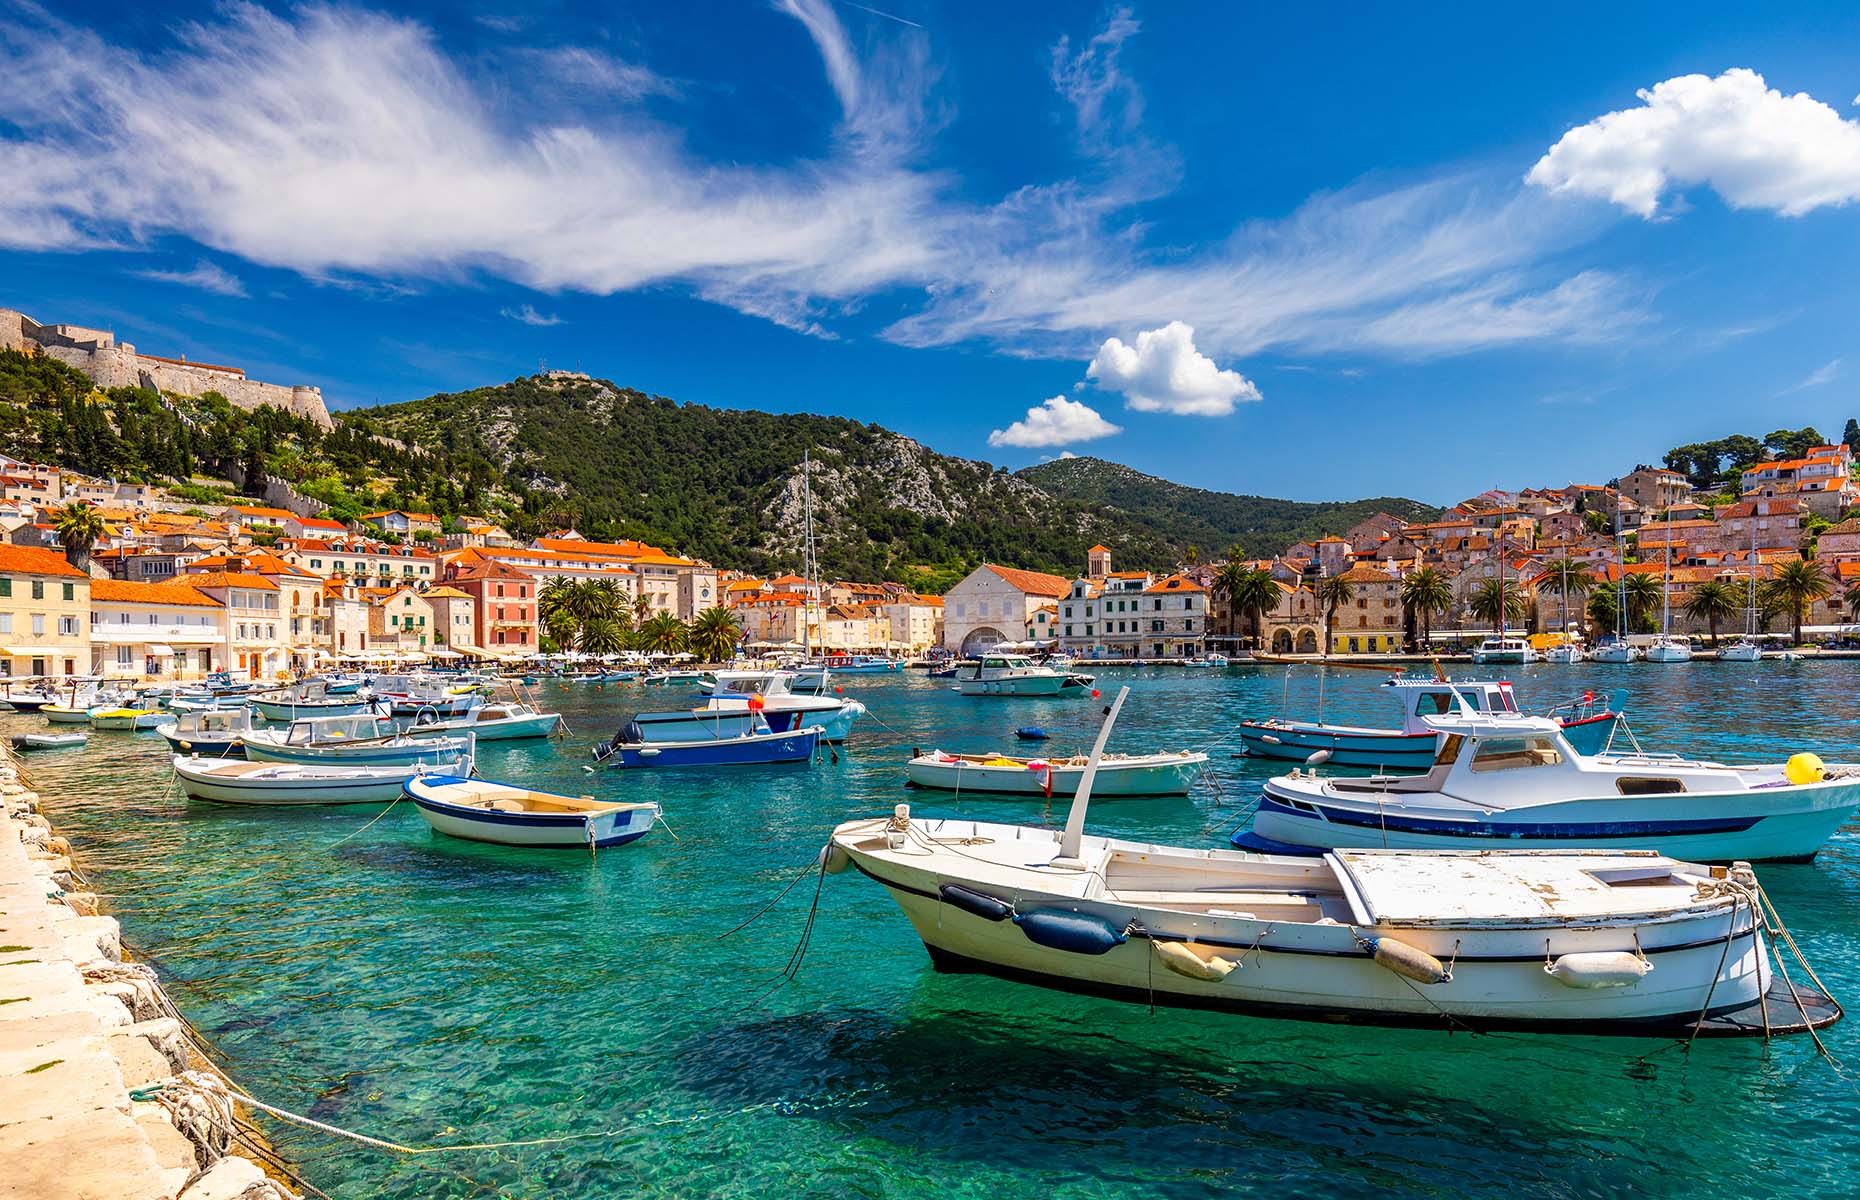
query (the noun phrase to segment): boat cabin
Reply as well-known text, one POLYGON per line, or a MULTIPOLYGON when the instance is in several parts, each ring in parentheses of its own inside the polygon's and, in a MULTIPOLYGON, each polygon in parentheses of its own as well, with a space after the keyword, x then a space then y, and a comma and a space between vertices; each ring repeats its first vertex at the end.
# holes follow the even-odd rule
POLYGON ((1394 678, 1382 684, 1394 690, 1402 708, 1402 732, 1410 735, 1432 732, 1425 718, 1459 712, 1516 715, 1521 713, 1510 681, 1456 681, 1432 679, 1394 678))
POLYGON ((1447 715, 1424 717, 1424 726, 1440 734, 1434 762, 1425 775, 1401 777, 1381 775, 1363 779, 1327 779, 1331 792, 1429 793, 1456 798, 1494 811, 1580 796, 1654 796, 1681 793, 1744 791, 1782 779, 1777 767, 1737 766, 1690 760, 1667 754, 1582 755, 1571 747, 1560 724, 1551 718, 1463 711, 1447 715))
POLYGON ((397 729, 392 721, 372 714, 349 715, 300 718, 291 722, 283 740, 285 745, 300 746, 338 744, 387 738, 397 734, 397 729))

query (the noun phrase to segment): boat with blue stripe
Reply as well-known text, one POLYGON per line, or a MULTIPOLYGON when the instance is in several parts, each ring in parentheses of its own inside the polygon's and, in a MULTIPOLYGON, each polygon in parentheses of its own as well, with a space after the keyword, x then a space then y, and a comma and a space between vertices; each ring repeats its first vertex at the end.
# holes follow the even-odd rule
MULTIPOLYGON (((1395 678, 1384 682, 1399 703, 1403 719, 1400 728, 1369 727, 1276 718, 1242 721, 1238 732, 1248 756, 1306 762, 1321 750, 1331 765, 1366 767, 1387 771, 1426 771, 1433 763, 1439 734, 1425 723, 1426 716, 1445 714, 1464 708, 1480 713, 1515 714, 1522 712, 1510 681, 1456 681, 1434 678, 1395 678)), ((1584 754, 1598 754, 1609 746, 1622 720, 1624 693, 1618 690, 1605 698, 1591 691, 1546 713, 1560 724, 1572 746, 1584 754)))
POLYGON ((744 732, 700 740, 656 741, 627 740, 627 730, 635 728, 631 722, 614 741, 593 748, 592 755, 598 764, 630 768, 699 766, 706 767, 809 763, 822 741, 823 729, 817 725, 798 730, 774 731, 756 714, 743 714, 756 719, 744 732))
POLYGON ((558 848, 602 848, 627 844, 647 834, 661 813, 657 803, 602 801, 592 796, 565 796, 495 781, 440 774, 423 774, 404 781, 402 789, 435 831, 457 838, 512 846, 558 848))
POLYGON ((1730 765, 1641 752, 1581 755, 1555 720, 1464 712, 1426 718, 1441 742, 1429 772, 1413 776, 1329 777, 1303 769, 1267 782, 1251 827, 1231 839, 1237 848, 1274 853, 1360 848, 1476 850, 1485 847, 1645 849, 1707 862, 1810 860, 1860 805, 1860 767, 1829 767, 1811 754, 1799 754, 1782 764, 1730 765))

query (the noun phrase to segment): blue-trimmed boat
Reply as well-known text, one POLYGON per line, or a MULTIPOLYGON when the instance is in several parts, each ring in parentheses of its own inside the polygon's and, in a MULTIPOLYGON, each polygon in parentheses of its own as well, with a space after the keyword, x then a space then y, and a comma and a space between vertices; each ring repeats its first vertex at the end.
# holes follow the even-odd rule
POLYGON ((182 712, 154 727, 175 752, 210 757, 244 758, 244 738, 253 731, 250 711, 243 707, 233 708, 215 708, 182 712))
POLYGON ((1426 718, 1442 739, 1435 763, 1424 776, 1327 777, 1302 769, 1266 782, 1251 827, 1233 837, 1235 847, 1270 853, 1313 853, 1342 848, 1461 850, 1512 848, 1655 850, 1695 861, 1808 861, 1860 807, 1860 769, 1825 767, 1815 755, 1799 754, 1782 764, 1734 766, 1645 753, 1582 756, 1555 721, 1539 717, 1464 713, 1426 718))
POLYGON ((556 848, 596 848, 622 845, 646 835, 660 814, 657 803, 600 801, 591 796, 570 797, 488 780, 433 774, 408 779, 401 787, 435 831, 462 839, 514 846, 556 848))
POLYGON ((613 741, 593 748, 592 755, 598 764, 630 768, 704 766, 702 767, 809 763, 821 742, 823 730, 817 725, 800 730, 772 731, 755 713, 757 726, 742 734, 702 740, 653 742, 623 740, 626 730, 613 741))
MULTIPOLYGON (((1387 771, 1425 771, 1433 764, 1438 734, 1426 724, 1426 717, 1467 709, 1477 713, 1518 714, 1520 710, 1512 684, 1507 681, 1453 681, 1429 678, 1394 678, 1381 685, 1392 690, 1403 714, 1400 728, 1368 727, 1276 718, 1243 721, 1238 731, 1248 756, 1306 762, 1317 752, 1326 751, 1331 765, 1369 767, 1387 771)), ((1560 722, 1570 743, 1582 754, 1598 754, 1608 746, 1621 720, 1624 694, 1619 690, 1604 698, 1591 692, 1546 714, 1560 722)))

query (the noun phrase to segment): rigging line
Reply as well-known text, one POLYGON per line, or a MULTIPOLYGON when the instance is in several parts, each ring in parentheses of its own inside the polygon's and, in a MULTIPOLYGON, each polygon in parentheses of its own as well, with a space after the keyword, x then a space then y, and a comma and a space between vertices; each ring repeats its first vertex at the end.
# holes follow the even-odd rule
POLYGON ((760 910, 742 923, 723 934, 715 940, 724 940, 746 928, 775 907, 803 880, 820 865, 818 859, 805 868, 772 900, 760 910))

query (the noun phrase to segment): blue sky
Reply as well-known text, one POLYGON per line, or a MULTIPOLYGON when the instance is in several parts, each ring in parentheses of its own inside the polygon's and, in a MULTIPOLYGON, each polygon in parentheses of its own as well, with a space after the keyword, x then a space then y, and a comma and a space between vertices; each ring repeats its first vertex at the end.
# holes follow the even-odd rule
POLYGON ((236 363, 268 381, 319 384, 336 407, 395 401, 507 379, 547 361, 690 402, 838 414, 888 425, 944 451, 1017 466, 1066 453, 1094 453, 1197 486, 1307 499, 1398 493, 1446 503, 1484 488, 1608 478, 1687 440, 1812 423, 1831 435, 1859 408, 1860 11, 1841 7, 1567 7, 1500 21, 1487 9, 1289 11, 1298 6, 937 6, 908 2, 322 6, 86 7, 83 17, 0 1, 0 299, 40 319, 109 326, 145 351, 236 363))

